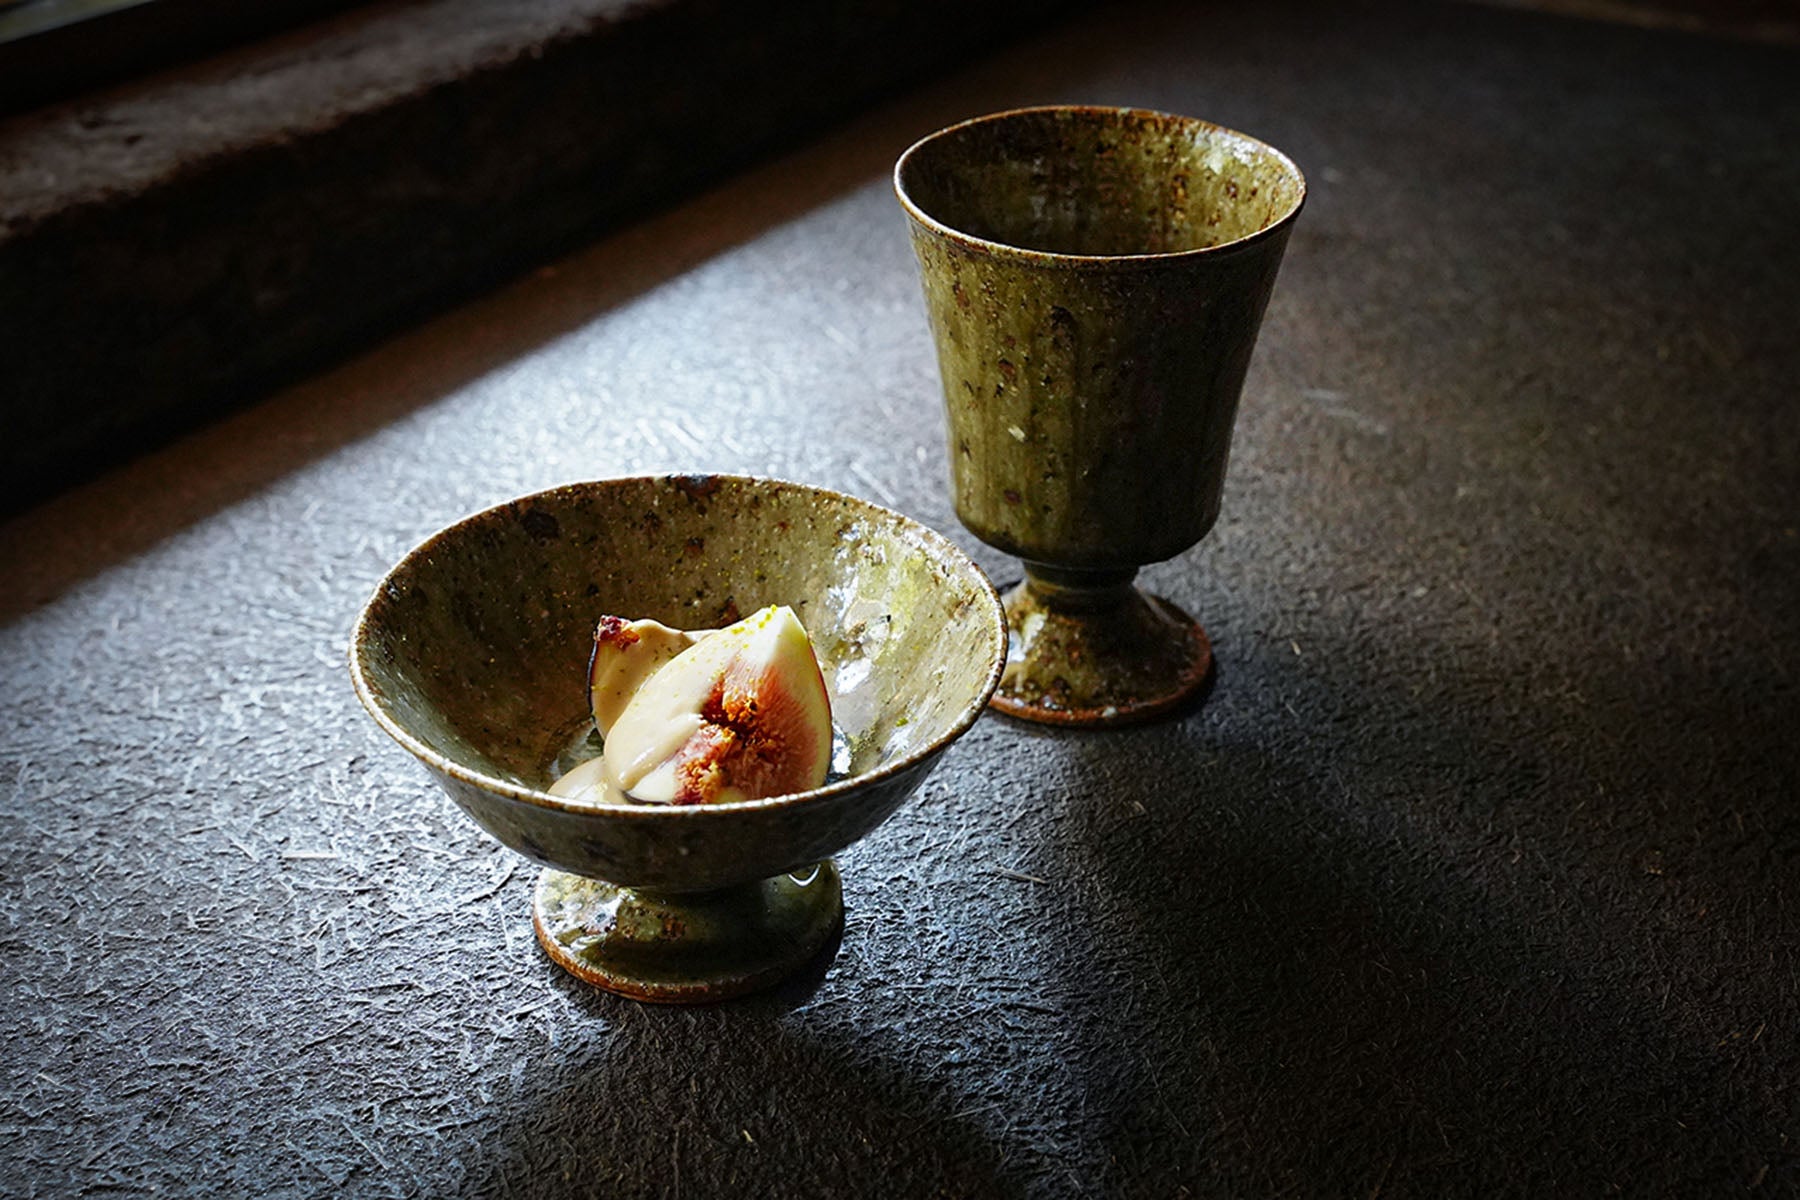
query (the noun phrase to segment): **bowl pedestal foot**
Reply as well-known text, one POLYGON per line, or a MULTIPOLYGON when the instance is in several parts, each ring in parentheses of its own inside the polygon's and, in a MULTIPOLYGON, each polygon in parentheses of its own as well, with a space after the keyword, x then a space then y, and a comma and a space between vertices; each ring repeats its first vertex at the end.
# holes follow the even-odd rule
POLYGON ((626 887, 549 868, 541 873, 534 888, 533 915, 537 939, 554 962, 589 984, 641 1001, 680 1004, 713 1002, 769 987, 803 967, 830 941, 843 919, 840 879, 835 865, 827 859, 809 868, 759 881, 706 892, 676 893, 626 887))

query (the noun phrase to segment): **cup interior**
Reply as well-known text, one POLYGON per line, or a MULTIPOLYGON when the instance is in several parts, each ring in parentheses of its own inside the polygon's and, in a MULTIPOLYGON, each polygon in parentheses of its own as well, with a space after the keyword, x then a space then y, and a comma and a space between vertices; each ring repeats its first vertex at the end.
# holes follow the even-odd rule
POLYGON ((902 155, 895 172, 899 195, 918 215, 960 234, 1017 249, 1061 255, 1105 257, 1160 255, 1215 248, 1255 235, 1296 212, 1305 196, 1305 182, 1296 165, 1278 150, 1245 135, 1198 119, 1135 109, 1054 107, 1018 110, 975 119, 928 136, 902 155))

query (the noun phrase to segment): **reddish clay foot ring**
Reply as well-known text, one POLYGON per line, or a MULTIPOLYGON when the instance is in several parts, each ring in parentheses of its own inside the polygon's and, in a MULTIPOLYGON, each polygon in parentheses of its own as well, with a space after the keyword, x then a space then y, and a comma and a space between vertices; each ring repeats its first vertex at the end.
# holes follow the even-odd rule
POLYGON ((1006 595, 1010 645, 1006 672, 989 705, 1015 719, 1068 727, 1104 728, 1140 723, 1175 710, 1194 699, 1205 686, 1214 663, 1210 641, 1199 623, 1173 604, 1131 588, 1128 603, 1100 611, 1070 612, 1049 608, 1021 584, 1006 595))
POLYGON ((553 962, 586 983, 642 1002, 676 1004, 710 1003, 770 987, 805 967, 831 942, 843 919, 840 878, 832 861, 827 860, 806 869, 741 886, 707 893, 670 894, 640 891, 547 868, 539 877, 533 899, 533 924, 540 944, 553 962))

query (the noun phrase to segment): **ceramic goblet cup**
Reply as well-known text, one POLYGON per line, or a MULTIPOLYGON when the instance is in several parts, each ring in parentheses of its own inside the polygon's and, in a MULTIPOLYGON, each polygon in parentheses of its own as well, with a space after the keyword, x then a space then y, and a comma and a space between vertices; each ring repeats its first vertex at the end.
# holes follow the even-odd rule
POLYGON ((831 858, 892 815, 948 747, 980 714, 1000 673, 1006 638, 999 601, 981 571, 946 538, 898 514, 837 492, 765 479, 707 476, 615 479, 556 488, 479 513, 442 531, 406 556, 377 587, 352 638, 351 669, 358 695, 383 729, 421 761, 465 813, 500 842, 543 866, 532 902, 537 936, 551 959, 586 982, 645 1001, 712 1001, 769 985, 813 960, 842 924, 840 880, 831 858), (770 603, 792 606, 808 630, 822 667, 840 743, 835 777, 813 791, 749 802, 712 805, 578 804, 546 793, 556 776, 601 749, 589 711, 587 672, 596 623, 604 615, 654 618, 679 629, 717 628, 770 603))
POLYGON ((1211 643, 1193 618, 1132 584, 1140 566, 1171 558, 1196 544, 1216 523, 1239 394, 1288 237, 1305 197, 1305 179, 1286 155, 1252 138, 1197 119, 1132 109, 1048 106, 981 117, 929 135, 906 151, 895 168, 895 190, 910 219, 945 396, 954 504, 960 521, 981 540, 1024 561, 1024 580, 1005 597, 1011 643, 1005 675, 991 703, 1009 715, 1056 724, 1107 725, 1143 719, 1177 706, 1202 688, 1211 667, 1211 643))

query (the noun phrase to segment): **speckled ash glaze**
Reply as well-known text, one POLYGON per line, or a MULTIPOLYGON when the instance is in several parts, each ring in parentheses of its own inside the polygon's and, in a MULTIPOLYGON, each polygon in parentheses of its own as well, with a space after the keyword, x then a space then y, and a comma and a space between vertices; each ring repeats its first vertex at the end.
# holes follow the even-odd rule
MULTIPOLYGON (((359 696, 380 725, 429 769, 463 811, 504 844, 549 868, 660 897, 720 891, 808 869, 876 828, 920 784, 942 751, 975 721, 998 680, 1007 640, 999 601, 983 573, 948 540, 908 518, 846 495, 793 483, 743 477, 633 477, 569 485, 500 505, 446 528, 405 557, 377 587, 354 632, 350 667, 359 696), (546 794, 557 757, 588 723, 586 673, 594 625, 603 613, 654 618, 680 628, 716 627, 773 602, 793 606, 815 641, 837 722, 852 750, 848 777, 808 793, 719 806, 577 806, 546 794)), ((659 983, 653 999, 710 999, 766 981, 765 974, 692 989, 659 983)), ((822 921, 810 910, 803 923, 814 930, 822 921)))
MULTIPOLYGON (((1099 588, 1115 589, 1119 573, 1174 556, 1203 538, 1217 518, 1238 398, 1289 233, 1305 198, 1304 178, 1287 156, 1251 138, 1197 119, 1133 109, 1049 107, 994 114, 951 127, 914 144, 895 166, 895 190, 908 215, 944 386, 955 508, 963 523, 985 542, 1027 561, 1027 587, 1050 567, 1061 598, 1080 588, 1079 572, 1095 572, 1099 588)), ((1059 686, 1061 699, 1003 682, 996 703, 1019 715, 1076 723, 1110 723, 1166 709, 1199 686, 1191 656, 1151 690, 1109 684, 1078 651, 1075 660, 1024 668, 1059 686)), ((1056 598, 1039 594, 1037 607, 1066 611, 1056 598)), ((1184 635, 1175 642, 1196 649, 1205 641, 1184 635)), ((1078 629, 1045 642, 1068 645, 1078 629)))

